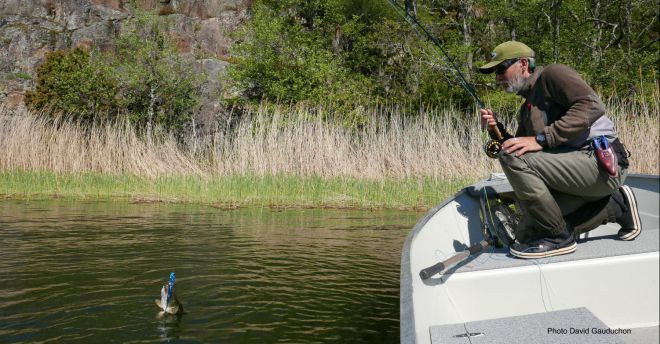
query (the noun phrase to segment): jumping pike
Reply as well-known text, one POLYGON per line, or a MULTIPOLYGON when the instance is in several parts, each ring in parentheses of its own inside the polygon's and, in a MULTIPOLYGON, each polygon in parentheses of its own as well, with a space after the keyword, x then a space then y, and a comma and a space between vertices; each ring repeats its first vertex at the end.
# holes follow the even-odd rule
POLYGON ((178 315, 183 313, 183 307, 174 293, 175 274, 173 271, 170 275, 168 283, 162 286, 161 291, 161 298, 155 300, 156 305, 161 308, 163 314, 169 314, 178 315))

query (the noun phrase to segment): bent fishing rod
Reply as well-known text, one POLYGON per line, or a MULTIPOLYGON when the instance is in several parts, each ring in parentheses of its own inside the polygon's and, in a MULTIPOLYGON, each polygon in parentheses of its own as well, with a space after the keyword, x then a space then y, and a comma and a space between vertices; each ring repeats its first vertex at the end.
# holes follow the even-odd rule
MULTIPOLYGON (((465 77, 457 65, 443 46, 440 40, 429 32, 417 19, 415 16, 411 15, 409 10, 405 6, 400 4, 397 0, 387 0, 398 14, 404 18, 407 22, 411 24, 416 33, 421 37, 431 41, 435 47, 439 49, 442 55, 439 55, 437 50, 433 50, 436 55, 442 60, 446 61, 459 83, 478 105, 480 109, 484 109, 485 105, 478 96, 474 87, 465 77)), ((497 158, 502 148, 501 144, 503 137, 497 125, 490 128, 496 138, 487 142, 484 147, 486 154, 491 158, 497 158)))
MULTIPOLYGON (((435 47, 443 54, 438 56, 438 51, 434 50, 435 54, 442 60, 446 61, 459 83, 478 105, 480 109, 484 109, 485 105, 478 96, 474 87, 465 77, 459 68, 443 46, 438 38, 433 35, 419 22, 415 16, 411 15, 407 8, 403 6, 396 0, 388 0, 397 13, 403 17, 413 28, 418 35, 432 42, 435 47)), ((421 270, 419 274, 422 280, 425 280, 436 274, 441 273, 447 268, 460 263, 466 260, 471 256, 484 250, 496 242, 495 235, 488 230, 487 238, 473 245, 445 260, 437 263, 427 268, 421 270)), ((502 148, 501 144, 503 137, 497 126, 491 128, 496 139, 488 141, 484 148, 487 155, 492 158, 497 158, 502 148)))

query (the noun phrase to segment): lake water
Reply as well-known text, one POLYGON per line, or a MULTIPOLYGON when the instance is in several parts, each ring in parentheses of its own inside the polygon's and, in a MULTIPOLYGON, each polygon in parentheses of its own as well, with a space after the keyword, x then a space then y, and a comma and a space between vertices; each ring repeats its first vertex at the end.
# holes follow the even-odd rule
POLYGON ((159 204, 133 204, 117 202, 29 201, 3 200, 0 206, 0 342, 130 342, 315 343, 395 343, 399 341, 399 273, 401 248, 407 234, 422 214, 413 212, 306 209, 283 210, 261 209, 223 210, 205 206, 159 204), (185 310, 184 315, 159 317, 154 300, 160 296, 160 289, 172 270, 178 275, 175 290, 185 310))

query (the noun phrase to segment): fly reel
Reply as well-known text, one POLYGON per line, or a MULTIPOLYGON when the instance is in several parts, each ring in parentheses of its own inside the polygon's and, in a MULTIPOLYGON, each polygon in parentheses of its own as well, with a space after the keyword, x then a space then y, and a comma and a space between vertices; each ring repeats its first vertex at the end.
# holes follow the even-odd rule
POLYGON ((495 159, 497 159, 500 151, 502 150, 502 146, 501 141, 503 141, 503 136, 500 131, 497 125, 492 126, 488 129, 494 134, 495 138, 487 141, 484 147, 485 152, 488 157, 495 159))
POLYGON ((491 158, 496 159, 498 158, 498 155, 502 148, 502 147, 501 143, 497 140, 496 140, 490 139, 492 140, 487 141, 484 147, 485 152, 487 156, 491 158))

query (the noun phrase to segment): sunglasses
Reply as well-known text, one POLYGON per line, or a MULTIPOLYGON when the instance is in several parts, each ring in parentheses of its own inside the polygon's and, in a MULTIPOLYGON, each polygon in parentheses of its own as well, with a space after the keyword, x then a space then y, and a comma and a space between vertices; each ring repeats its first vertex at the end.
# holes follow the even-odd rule
POLYGON ((512 59, 506 60, 499 64, 494 70, 496 75, 500 75, 505 73, 508 69, 510 67, 519 61, 519 59, 515 58, 516 59, 512 59))

